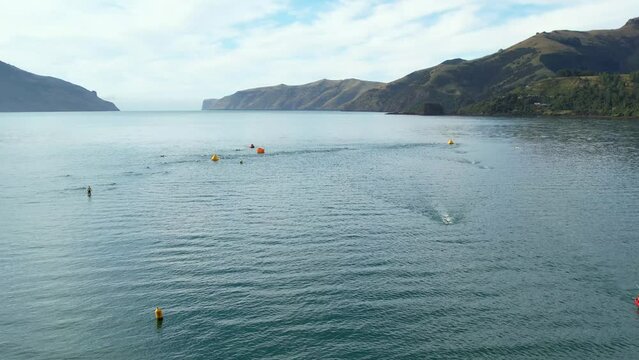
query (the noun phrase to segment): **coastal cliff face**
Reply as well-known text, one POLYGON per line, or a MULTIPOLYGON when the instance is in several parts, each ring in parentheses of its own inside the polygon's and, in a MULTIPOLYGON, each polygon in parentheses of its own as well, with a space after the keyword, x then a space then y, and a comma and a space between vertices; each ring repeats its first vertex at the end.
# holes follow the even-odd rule
POLYGON ((80 86, 56 78, 38 75, 30 73, 0 61, 0 112, 33 112, 56 111, 119 111, 115 105, 98 97, 96 91, 90 91, 80 86))
POLYGON ((525 87, 542 80, 562 76, 564 72, 581 73, 628 73, 639 70, 639 18, 629 20, 622 28, 614 30, 599 30, 586 32, 566 30, 540 33, 509 48, 479 59, 468 61, 460 59, 450 60, 431 68, 417 71, 383 86, 366 92, 344 107, 348 110, 394 112, 401 113, 422 113, 425 103, 437 103, 442 105, 446 113, 459 113, 472 104, 505 95, 516 89, 525 87))
POLYGON ((218 110, 222 109, 233 110, 340 110, 343 106, 367 91, 383 85, 383 83, 358 80, 354 79, 340 80, 323 80, 296 86, 281 85, 244 90, 220 99, 207 99, 203 101, 202 110, 218 110))

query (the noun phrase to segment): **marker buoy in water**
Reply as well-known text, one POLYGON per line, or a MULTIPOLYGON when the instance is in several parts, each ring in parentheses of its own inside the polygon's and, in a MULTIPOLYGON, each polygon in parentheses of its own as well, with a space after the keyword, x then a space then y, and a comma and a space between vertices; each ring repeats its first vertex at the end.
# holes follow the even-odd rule
POLYGON ((219 158, 217 154, 213 154, 211 157, 211 160, 215 162, 216 162, 220 159, 219 158))
POLYGON ((262 147, 258 147, 260 148, 257 148, 256 152, 258 153, 256 154, 265 154, 265 149, 262 147))
POLYGON ((447 143, 449 144, 447 145, 451 145, 455 144, 453 140, 451 139, 449 139, 447 143))
POLYGON ((163 310, 161 308, 157 307, 156 306, 155 313, 156 320, 163 320, 163 310))

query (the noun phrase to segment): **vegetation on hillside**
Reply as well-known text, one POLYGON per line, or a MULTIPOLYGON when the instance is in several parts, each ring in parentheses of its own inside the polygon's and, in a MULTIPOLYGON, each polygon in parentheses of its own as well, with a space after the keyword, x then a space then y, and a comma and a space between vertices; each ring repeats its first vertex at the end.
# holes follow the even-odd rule
POLYGON ((517 115, 570 115, 593 116, 612 116, 616 117, 631 116, 639 116, 639 72, 634 72, 628 75, 605 73, 594 76, 560 77, 542 80, 524 87, 520 87, 504 95, 500 95, 465 107, 460 112, 464 114, 517 115))

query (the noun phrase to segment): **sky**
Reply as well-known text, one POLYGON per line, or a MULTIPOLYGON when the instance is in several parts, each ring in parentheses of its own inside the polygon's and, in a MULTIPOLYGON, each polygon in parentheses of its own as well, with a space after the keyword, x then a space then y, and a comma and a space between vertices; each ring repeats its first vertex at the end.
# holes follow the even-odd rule
POLYGON ((231 0, 0 0, 0 60, 34 73, 57 77, 96 91, 101 98, 114 102, 122 110, 199 110, 204 98, 218 98, 243 89, 281 84, 297 85, 325 78, 336 79, 354 78, 388 82, 414 71, 433 66, 452 58, 474 59, 513 45, 539 32, 564 29, 585 30, 619 28, 630 18, 639 17, 639 0, 501 0, 407 0, 387 1, 231 0))

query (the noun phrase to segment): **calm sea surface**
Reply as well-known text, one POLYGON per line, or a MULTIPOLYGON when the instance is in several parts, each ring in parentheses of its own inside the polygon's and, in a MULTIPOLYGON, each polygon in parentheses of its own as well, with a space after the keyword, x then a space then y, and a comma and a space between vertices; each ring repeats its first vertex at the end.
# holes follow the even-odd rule
POLYGON ((371 113, 276 112, 221 112, 0 114, 0 359, 217 358, 221 359, 408 358, 585 358, 636 359, 639 355, 639 314, 631 299, 639 293, 639 120, 512 119, 393 116, 371 113), (159 325, 152 314, 156 305, 165 308, 165 320, 159 325), (250 143, 267 148, 264 157, 247 148, 250 143), (86 198, 85 186, 93 187, 93 198, 86 198), (213 152, 222 158, 217 164, 209 160, 213 152), (457 145, 445 144, 452 136, 457 145))

